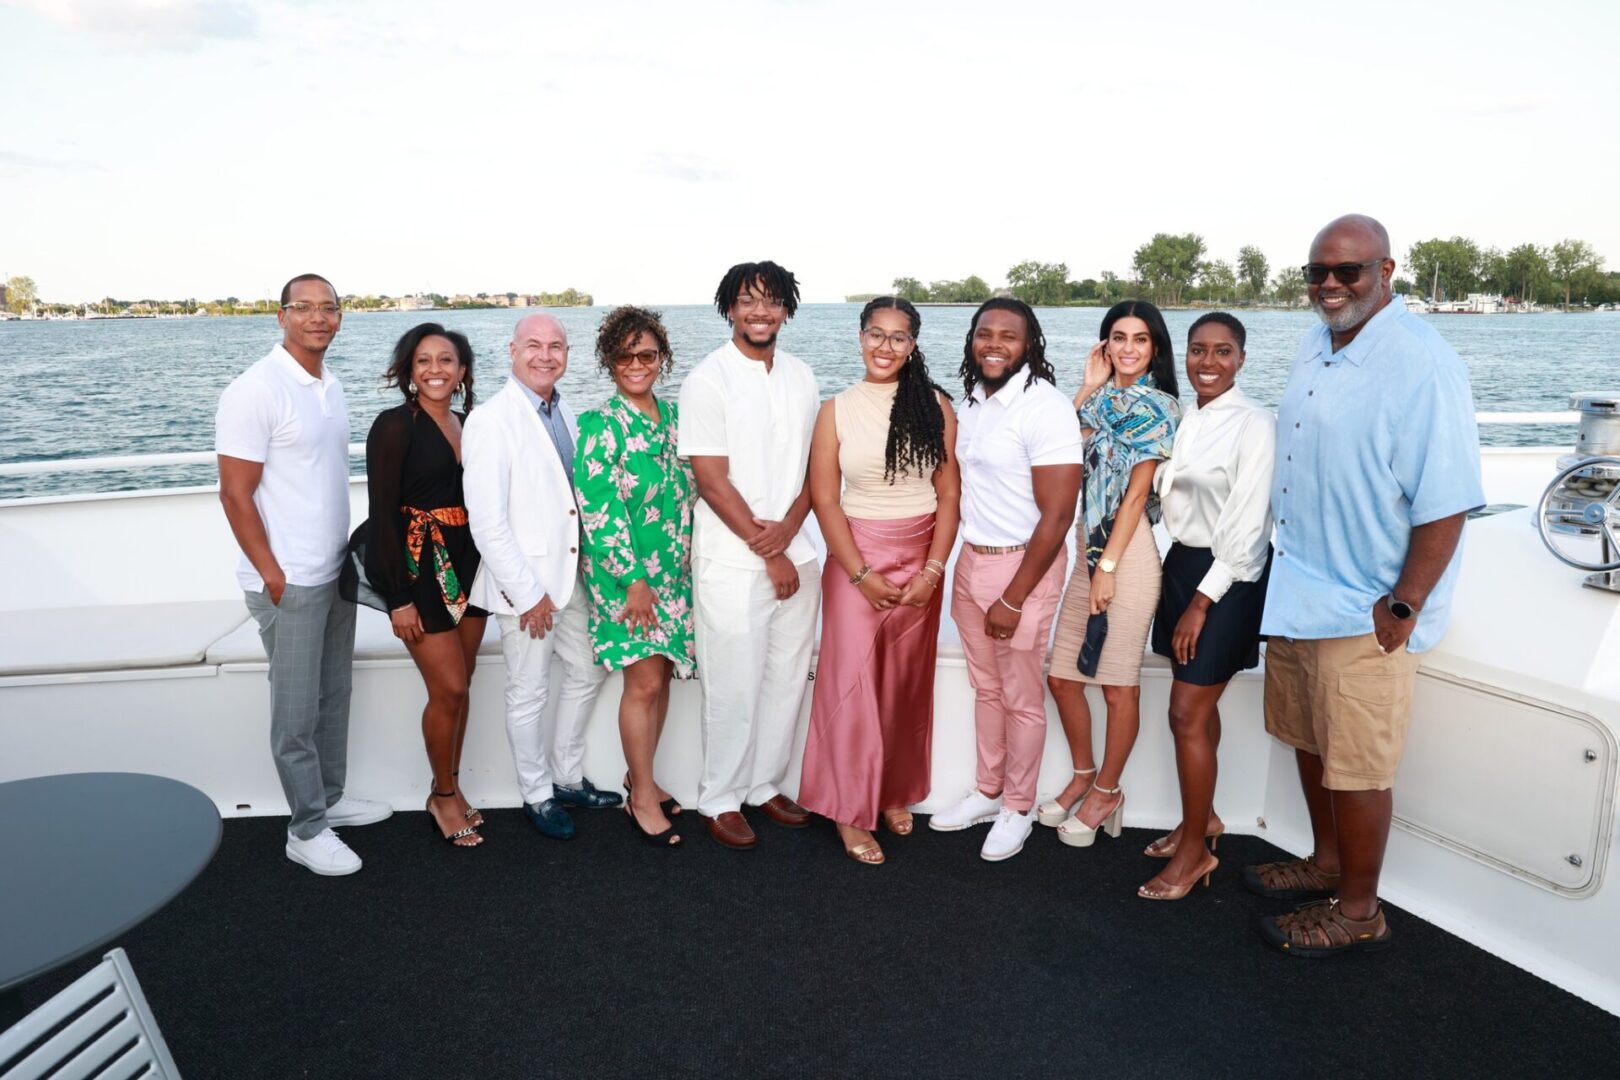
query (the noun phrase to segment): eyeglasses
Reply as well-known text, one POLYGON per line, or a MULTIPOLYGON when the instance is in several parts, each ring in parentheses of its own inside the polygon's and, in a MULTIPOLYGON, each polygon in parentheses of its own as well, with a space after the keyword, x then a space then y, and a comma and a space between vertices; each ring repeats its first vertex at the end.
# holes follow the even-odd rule
POLYGON ((631 353, 624 353, 613 358, 612 362, 615 368, 623 370, 637 365, 648 368, 655 369, 659 366, 664 354, 657 350, 650 349, 631 353))
POLYGON ((1382 263, 1384 259, 1376 259, 1368 262, 1358 263, 1344 263, 1331 265, 1319 263, 1306 263, 1302 268, 1307 284, 1318 285, 1324 284, 1330 274, 1342 285, 1353 285, 1358 282, 1364 270, 1382 263))
POLYGON ((874 349, 881 348, 886 341, 894 351, 908 354, 915 340, 910 334, 902 332, 887 333, 876 327, 871 327, 862 332, 861 337, 868 347, 874 349))
POLYGON ((317 312, 322 315, 330 317, 341 314, 341 309, 339 305, 331 303, 313 303, 306 301, 296 301, 282 305, 282 310, 291 310, 302 316, 317 312))
POLYGON ((763 297, 751 295, 739 295, 733 305, 741 311, 749 311, 758 308, 763 308, 775 312, 783 311, 786 306, 785 301, 774 297, 763 297))

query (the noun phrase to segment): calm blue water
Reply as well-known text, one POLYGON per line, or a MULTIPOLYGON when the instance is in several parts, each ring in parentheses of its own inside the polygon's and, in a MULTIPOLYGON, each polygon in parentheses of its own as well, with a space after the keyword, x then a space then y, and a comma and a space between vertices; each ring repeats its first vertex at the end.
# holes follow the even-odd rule
MULTIPOLYGON (((235 374, 262 356, 281 337, 273 316, 259 317, 67 322, 0 322, 0 360, 22 391, 21 404, 0 431, 0 462, 211 449, 216 397, 235 374)), ((1480 410, 1541 411, 1566 409, 1569 391, 1620 389, 1620 314, 1429 317, 1470 365, 1476 402, 1480 410)), ((394 340, 415 323, 432 319, 466 333, 474 345, 477 388, 486 394, 498 389, 510 364, 505 347, 519 312, 495 311, 349 314, 327 358, 347 392, 354 441, 363 441, 374 414, 398 401, 397 391, 383 391, 379 380, 394 340)), ((849 385, 861 372, 856 336, 859 304, 805 305, 782 332, 782 346, 813 365, 825 397, 849 385)), ((1275 407, 1301 335, 1316 322, 1310 312, 1261 311, 1242 315, 1250 336, 1242 384, 1250 395, 1275 407)), ((212 482, 212 467, 149 470, 141 475, 99 473, 0 479, 0 497, 212 482)), ((562 389, 578 407, 606 398, 612 384, 594 365, 594 331, 607 308, 557 310, 575 348, 562 389)), ((1102 315, 1101 309, 1065 308, 1039 311, 1062 388, 1072 391, 1102 315)), ((712 308, 693 305, 662 308, 677 360, 670 393, 687 370, 726 338, 729 330, 712 308)), ((972 308, 925 308, 921 340, 935 378, 958 395, 957 369, 972 308)), ((1486 444, 1572 444, 1574 429, 1486 427, 1481 432, 1486 444)), ((1166 317, 1178 345, 1196 312, 1170 312, 1166 317)))

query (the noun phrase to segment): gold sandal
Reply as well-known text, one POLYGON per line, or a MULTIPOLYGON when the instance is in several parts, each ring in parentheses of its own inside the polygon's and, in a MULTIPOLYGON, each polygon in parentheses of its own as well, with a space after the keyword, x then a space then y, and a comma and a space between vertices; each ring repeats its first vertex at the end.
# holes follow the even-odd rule
POLYGON ((886 860, 879 844, 874 840, 869 840, 856 845, 852 848, 845 848, 846 854, 852 859, 864 865, 880 865, 886 860))
POLYGON ((881 815, 884 826, 896 835, 901 836, 911 835, 915 828, 914 818, 909 809, 904 808, 882 811, 881 815))

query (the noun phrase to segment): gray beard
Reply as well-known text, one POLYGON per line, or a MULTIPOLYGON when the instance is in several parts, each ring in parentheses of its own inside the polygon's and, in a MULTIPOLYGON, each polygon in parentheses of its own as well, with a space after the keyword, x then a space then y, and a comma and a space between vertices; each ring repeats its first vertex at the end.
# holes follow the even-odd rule
POLYGON ((1313 301, 1311 306, 1320 319, 1332 332, 1339 333, 1355 328, 1363 322, 1373 313, 1382 297, 1381 286, 1367 294, 1364 298, 1356 299, 1353 294, 1350 302, 1338 314, 1330 315, 1324 310, 1319 301, 1313 301))

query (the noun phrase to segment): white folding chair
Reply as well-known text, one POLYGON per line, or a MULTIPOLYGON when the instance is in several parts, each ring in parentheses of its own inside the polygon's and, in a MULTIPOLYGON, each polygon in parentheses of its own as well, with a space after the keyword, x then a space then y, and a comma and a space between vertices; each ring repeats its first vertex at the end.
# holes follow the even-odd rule
POLYGON ((80 1080, 93 1075, 99 1080, 127 1080, 135 1077, 168 1080, 180 1077, 124 951, 117 947, 105 955, 103 962, 0 1035, 0 1080, 34 1080, 49 1073, 51 1080, 80 1080))

